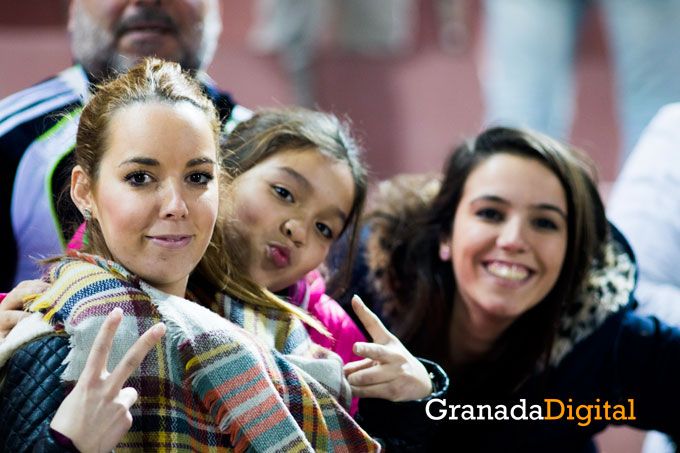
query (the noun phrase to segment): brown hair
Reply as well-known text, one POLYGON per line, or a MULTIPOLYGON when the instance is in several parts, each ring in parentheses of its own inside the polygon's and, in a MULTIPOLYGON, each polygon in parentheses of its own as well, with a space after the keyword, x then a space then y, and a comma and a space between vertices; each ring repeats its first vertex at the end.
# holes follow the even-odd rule
POLYGON ((352 264, 358 228, 358 219, 362 212, 367 192, 367 170, 360 158, 361 149, 355 139, 350 135, 348 123, 342 121, 332 114, 299 108, 265 109, 258 112, 250 119, 239 124, 222 142, 223 164, 225 171, 235 178, 253 167, 263 160, 281 151, 293 149, 298 150, 316 150, 326 156, 344 163, 349 167, 354 183, 354 198, 350 213, 337 242, 349 241, 341 247, 347 252, 345 257, 333 256, 337 260, 342 259, 344 263, 343 269, 333 276, 329 286, 335 287, 338 292, 344 288, 352 264))
POLYGON ((449 326, 456 285, 451 264, 438 259, 439 239, 450 237, 456 211, 468 176, 481 163, 493 155, 505 153, 537 160, 553 172, 561 183, 566 195, 568 214, 568 232, 566 253, 559 276, 554 286, 542 301, 515 321, 498 342, 499 348, 491 353, 484 373, 489 379, 474 379, 474 388, 486 387, 489 392, 507 389, 517 384, 543 359, 547 363, 560 316, 577 299, 593 259, 598 257, 607 234, 607 224, 603 206, 594 182, 595 177, 591 162, 577 151, 541 134, 524 130, 505 128, 491 128, 459 146, 450 157, 445 167, 441 189, 430 203, 418 203, 409 209, 394 210, 395 196, 390 194, 391 205, 379 206, 368 216, 373 228, 385 228, 393 234, 388 239, 388 256, 383 281, 388 291, 393 312, 395 332, 417 353, 445 363, 449 362, 449 326))
MULTIPOLYGON (((214 105, 204 93, 198 83, 176 63, 166 62, 153 58, 146 58, 121 76, 99 86, 82 112, 76 138, 75 163, 81 166, 93 185, 97 179, 100 163, 107 148, 108 127, 112 117, 119 109, 138 103, 155 102, 174 104, 187 102, 204 112, 214 133, 216 149, 219 149, 220 121, 214 105)), ((239 299, 258 305, 280 308, 299 317, 323 331, 316 321, 301 311, 282 302, 274 295, 253 282, 241 269, 225 245, 221 219, 218 219, 210 244, 190 280, 210 285, 213 291, 223 291, 239 299)), ((100 255, 112 260, 113 256, 105 242, 97 219, 87 222, 87 240, 82 251, 100 255)), ((230 175, 221 175, 221 184, 230 182, 230 175)))

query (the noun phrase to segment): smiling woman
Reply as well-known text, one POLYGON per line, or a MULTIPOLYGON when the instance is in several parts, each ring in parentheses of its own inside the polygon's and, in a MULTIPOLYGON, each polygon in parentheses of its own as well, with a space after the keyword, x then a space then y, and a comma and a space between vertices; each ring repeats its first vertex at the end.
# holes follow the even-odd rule
POLYGON ((77 165, 72 174, 72 198, 82 212, 87 212, 91 222, 98 222, 106 249, 102 250, 106 257, 115 260, 161 290, 182 297, 185 293, 189 273, 200 261, 210 240, 217 216, 218 196, 218 173, 214 131, 206 120, 204 113, 194 105, 187 101, 176 104, 145 102, 118 109, 112 116, 108 128, 108 148, 100 162, 96 180, 92 180, 82 166, 77 165))
POLYGON ((363 272, 353 292, 374 297, 373 305, 385 304, 384 315, 408 348, 415 353, 443 364, 453 383, 441 404, 465 409, 462 418, 452 413, 431 440, 432 451, 457 448, 467 452, 580 452, 593 451, 592 436, 613 422, 679 434, 675 409, 680 403, 677 381, 680 377, 680 331, 632 313, 636 270, 634 257, 624 238, 607 222, 588 162, 580 153, 539 133, 507 128, 492 128, 459 146, 449 159, 440 185, 430 179, 399 179, 384 183, 368 217, 366 258, 370 272, 363 272), (524 407, 553 409, 544 416, 525 417, 509 412, 512 417, 476 417, 469 408, 484 406, 509 409, 521 402, 524 407), (633 417, 596 417, 584 423, 585 411, 611 405, 626 402, 636 411, 633 417), (558 403, 567 408, 567 416, 554 415, 558 403))

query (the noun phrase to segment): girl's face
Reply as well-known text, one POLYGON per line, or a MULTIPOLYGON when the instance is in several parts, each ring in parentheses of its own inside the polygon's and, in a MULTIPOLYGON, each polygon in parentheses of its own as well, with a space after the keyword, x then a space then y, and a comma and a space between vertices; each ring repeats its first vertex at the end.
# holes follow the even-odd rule
POLYGON ((345 163, 325 156, 315 149, 297 150, 292 149, 277 152, 241 175, 234 181, 231 192, 235 208, 236 226, 244 237, 248 239, 249 251, 249 275, 255 282, 273 291, 279 291, 293 284, 324 261, 331 245, 341 232, 351 211, 354 195, 354 182, 349 166, 345 163))
POLYGON ((92 217, 99 222, 105 241, 115 260, 146 281, 161 290, 175 295, 184 296, 189 273, 193 270, 203 256, 212 235, 218 211, 218 184, 216 172, 217 151, 214 134, 204 113, 188 103, 169 105, 161 103, 141 103, 122 108, 113 114, 107 130, 107 148, 100 163, 98 178, 93 186, 79 167, 75 168, 72 179, 73 193, 79 207, 91 209, 92 217))
POLYGON ((565 192, 559 180, 547 167, 535 160, 508 154, 496 154, 487 159, 471 172, 465 184, 461 200, 456 210, 451 237, 440 243, 440 257, 451 260, 457 285, 458 296, 472 317, 509 324, 542 300, 555 284, 560 273, 567 245, 567 208, 565 192))

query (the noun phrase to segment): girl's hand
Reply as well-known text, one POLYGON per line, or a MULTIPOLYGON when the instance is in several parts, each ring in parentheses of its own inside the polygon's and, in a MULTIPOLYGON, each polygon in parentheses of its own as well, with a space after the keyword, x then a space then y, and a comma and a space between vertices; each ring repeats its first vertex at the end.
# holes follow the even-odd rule
POLYGON ((430 377, 423 364, 414 357, 402 344, 382 323, 378 317, 366 307, 359 297, 355 295, 352 300, 352 307, 369 334, 373 338, 373 343, 357 342, 353 348, 354 353, 365 358, 358 361, 349 363, 344 366, 344 372, 352 388, 353 396, 361 398, 380 398, 392 401, 407 401, 425 398, 432 393, 432 385, 430 377))
POLYGON ((134 344, 111 373, 107 371, 106 366, 115 333, 122 319, 122 310, 116 307, 106 318, 96 338, 83 371, 73 390, 64 400, 58 409, 51 423, 50 427, 70 439, 80 452, 110 452, 132 425, 132 417, 129 410, 139 396, 133 387, 122 388, 125 382, 141 363, 146 355, 160 340, 165 333, 165 325, 161 323, 155 325, 145 332, 134 344))
POLYGON ((27 280, 20 283, 1 300, 0 305, 0 340, 5 338, 16 324, 25 317, 30 315, 23 310, 24 301, 29 297, 38 295, 44 292, 50 286, 41 280, 27 280))

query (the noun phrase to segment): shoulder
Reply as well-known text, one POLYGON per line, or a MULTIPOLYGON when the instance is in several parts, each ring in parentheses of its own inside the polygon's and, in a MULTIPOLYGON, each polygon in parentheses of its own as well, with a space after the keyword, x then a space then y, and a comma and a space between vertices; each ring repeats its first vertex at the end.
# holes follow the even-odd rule
POLYGON ((551 354, 551 363, 554 365, 560 362, 576 345, 600 330, 606 324, 619 323, 621 315, 635 307, 633 296, 637 278, 637 267, 632 250, 624 236, 614 227, 610 225, 610 237, 603 249, 602 257, 594 262, 587 276, 586 281, 579 297, 565 309, 560 321, 560 325, 551 354))
POLYGON ((50 288, 31 304, 30 311, 41 311, 45 320, 54 323, 64 323, 68 318, 74 326, 85 317, 104 315, 117 306, 121 306, 125 311, 125 306, 144 301, 150 301, 148 294, 139 288, 139 280, 125 271, 121 266, 106 261, 99 257, 69 251, 72 255, 61 260, 50 268, 47 278, 51 284, 50 288))
POLYGON ((4 135, 15 128, 31 121, 61 110, 65 107, 75 103, 82 104, 84 97, 87 96, 88 82, 84 73, 79 66, 73 66, 46 80, 16 93, 0 101, 0 136, 4 135))
POLYGON ((218 88, 214 81, 205 73, 201 72, 197 77, 203 86, 206 93, 211 99, 217 108, 220 118, 224 126, 225 132, 231 132, 236 125, 252 116, 252 111, 237 103, 229 92, 224 91, 218 88))

